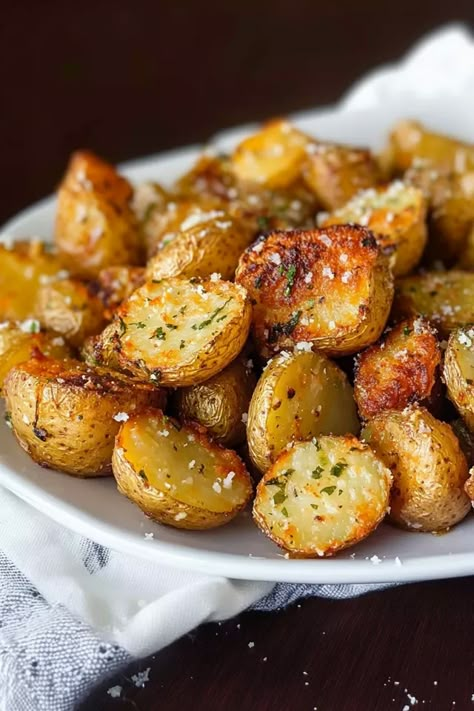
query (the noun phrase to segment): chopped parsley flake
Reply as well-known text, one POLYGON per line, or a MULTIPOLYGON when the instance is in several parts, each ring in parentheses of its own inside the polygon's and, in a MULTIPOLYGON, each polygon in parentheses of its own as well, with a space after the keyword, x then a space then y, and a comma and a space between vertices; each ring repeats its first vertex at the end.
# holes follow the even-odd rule
POLYGON ((138 329, 144 329, 146 326, 145 322, 140 321, 140 322, 131 323, 131 324, 129 325, 134 326, 138 329))
MULTIPOLYGON (((201 330, 206 327, 210 325, 229 303, 233 298, 229 298, 223 305, 215 309, 209 318, 199 324, 195 324, 192 326, 193 330, 201 330)), ((221 320, 226 317, 224 316, 217 320, 221 320)))
POLYGON ((268 230, 270 227, 270 222, 268 217, 264 216, 259 216, 257 220, 257 224, 259 229, 264 230, 268 230))
POLYGON ((281 509, 281 513, 286 517, 288 517, 288 512, 285 506, 281 509))
POLYGON ((127 326, 125 322, 122 317, 119 317, 120 331, 120 335, 124 335, 125 334, 127 330, 127 326))
POLYGON ((407 326, 405 326, 403 330, 403 334, 406 336, 409 336, 411 334, 412 330, 407 326))
POLYGON ((152 338, 156 338, 159 340, 165 340, 166 338, 166 334, 163 329, 162 327, 158 327, 154 332, 151 337, 152 338))
POLYGON ((330 471, 331 475, 338 477, 342 474, 343 470, 348 466, 347 462, 339 461, 341 462, 338 462, 332 467, 330 471))
POLYGON ((268 339, 269 343, 273 343, 277 341, 280 336, 290 336, 296 327, 299 321, 302 314, 301 310, 293 313, 292 317, 290 318, 288 322, 280 323, 276 323, 271 327, 268 339))
POLYGON ((327 493, 328 495, 332 495, 336 489, 336 485, 332 486, 324 487, 325 488, 321 489, 321 493, 327 493))
POLYGON ((319 466, 318 466, 313 470, 311 475, 313 479, 320 479, 324 470, 323 467, 319 466))
POLYGON ((282 504, 287 498, 287 497, 283 490, 279 490, 273 497, 273 500, 276 505, 282 504))
POLYGON ((296 272, 296 267, 293 263, 286 268, 283 265, 280 269, 281 274, 285 275, 287 280, 287 284, 284 293, 285 296, 290 296, 293 285, 295 280, 296 272))
POLYGON ((143 482, 148 483, 148 479, 146 474, 144 470, 142 468, 138 473, 139 478, 142 479, 143 482))

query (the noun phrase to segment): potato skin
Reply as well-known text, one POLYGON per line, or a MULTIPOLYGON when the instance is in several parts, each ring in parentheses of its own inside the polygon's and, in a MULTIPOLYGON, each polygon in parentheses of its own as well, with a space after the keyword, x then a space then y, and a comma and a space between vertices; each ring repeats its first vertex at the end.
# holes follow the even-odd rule
POLYGON ((246 506, 252 495, 252 486, 250 477, 243 463, 236 453, 212 441, 202 428, 194 423, 179 423, 171 418, 165 417, 160 410, 148 410, 125 422, 118 433, 112 459, 114 474, 119 492, 123 494, 139 507, 145 514, 157 522, 178 528, 193 530, 204 530, 227 524, 246 506), (189 476, 193 470, 189 468, 186 460, 186 469, 181 472, 178 457, 186 457, 183 446, 175 445, 176 459, 169 488, 162 487, 159 483, 154 485, 146 474, 143 465, 147 453, 137 457, 137 443, 146 450, 146 442, 139 443, 141 430, 152 424, 157 430, 158 440, 160 433, 160 427, 169 432, 166 441, 172 442, 176 432, 191 438, 189 456, 199 457, 199 451, 203 450, 214 454, 216 474, 220 473, 223 478, 231 471, 243 494, 235 504, 222 510, 213 510, 197 499, 191 503, 183 499, 182 492, 173 491, 173 474, 180 480, 182 475, 189 476))
POLYGON ((443 373, 447 388, 448 396, 459 412, 471 432, 474 432, 474 327, 469 327, 453 331, 449 339, 445 354, 443 373))
POLYGON ((99 272, 97 279, 89 283, 89 291, 97 296, 103 304, 105 319, 111 319, 119 305, 132 294, 135 289, 142 285, 145 281, 145 268, 141 267, 123 266, 107 267, 99 272))
POLYGON ((413 405, 402 411, 385 411, 373 418, 362 432, 362 436, 391 470, 394 478, 390 503, 390 520, 399 526, 408 530, 436 532, 448 529, 463 519, 470 510, 470 503, 463 488, 468 476, 468 469, 466 459, 450 426, 437 420, 424 408, 413 405))
POLYGON ((84 277, 95 277, 104 267, 127 264, 134 265, 141 262, 141 247, 137 221, 131 207, 132 189, 127 180, 119 175, 113 167, 90 152, 80 151, 72 155, 66 174, 59 188, 55 228, 55 241, 60 257, 72 274, 84 277))
POLYGON ((114 439, 121 424, 113 418, 119 413, 131 413, 146 406, 164 404, 164 394, 151 386, 132 384, 122 376, 103 369, 94 369, 74 360, 62 361, 46 358, 35 358, 12 368, 5 381, 5 398, 14 433, 21 447, 40 465, 80 477, 93 477, 111 474, 111 461, 114 439))
POLYGON ((266 358, 284 349, 292 349, 297 342, 311 342, 315 348, 329 355, 345 355, 354 353, 377 340, 384 328, 393 298, 393 281, 388 260, 378 249, 374 235, 365 228, 354 225, 336 225, 320 230, 298 230, 270 233, 262 237, 242 255, 236 274, 236 281, 247 289, 253 304, 253 332, 260 354, 266 358))
POLYGON ((338 435, 357 434, 360 429, 352 389, 344 372, 321 353, 295 351, 277 356, 268 363, 259 380, 252 397, 248 413, 247 434, 249 453, 254 464, 262 473, 268 470, 280 453, 291 441, 308 439, 313 436, 332 434, 338 435))
POLYGON ((435 332, 429 323, 420 318, 413 317, 402 322, 387 332, 381 340, 361 353, 356 360, 354 392, 360 415, 365 420, 373 417, 383 410, 402 410, 410 403, 427 401, 434 391, 439 376, 440 350, 435 332))
POLYGON ((240 356, 220 372, 205 382, 178 390, 175 397, 175 407, 180 420, 193 420, 205 427, 208 432, 217 442, 229 447, 234 447, 244 442, 246 437, 246 427, 243 421, 243 416, 247 414, 251 397, 257 382, 251 365, 249 368, 240 356))

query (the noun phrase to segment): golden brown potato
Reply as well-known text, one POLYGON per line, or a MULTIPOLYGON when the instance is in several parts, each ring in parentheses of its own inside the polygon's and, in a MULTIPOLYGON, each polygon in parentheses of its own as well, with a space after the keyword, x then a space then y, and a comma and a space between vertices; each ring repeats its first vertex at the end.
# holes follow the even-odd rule
POLYGON ((471 431, 474 432, 474 327, 470 326, 452 332, 448 344, 445 354, 444 367, 443 371, 449 397, 454 404, 471 431))
POLYGON ((304 177, 307 184, 314 193, 323 209, 332 211, 343 206, 359 191, 375 186, 379 179, 379 173, 377 163, 369 150, 331 144, 313 143, 308 148, 308 160, 305 167, 304 177))
POLYGON ((146 182, 136 186, 133 190, 133 196, 131 202, 132 209, 140 224, 145 223, 153 211, 158 210, 158 211, 166 209, 168 201, 172 200, 172 195, 162 186, 158 183, 154 182, 146 182))
POLYGON ((324 355, 306 350, 297 350, 292 353, 283 352, 270 361, 261 376, 252 398, 248 414, 247 435, 250 455, 255 466, 264 473, 291 441, 308 439, 323 434, 358 434, 360 429, 352 389, 344 372, 324 355))
POLYGON ((433 271, 406 277, 397 280, 393 308, 393 315, 397 321, 414 315, 422 315, 434 325, 442 336, 448 336, 452 330, 474 322, 474 274, 459 270, 433 271))
POLYGON ((72 273, 79 276, 94 277, 105 267, 117 265, 138 264, 141 258, 141 247, 137 221, 131 207, 132 189, 127 180, 119 175, 113 167, 90 152, 81 151, 73 154, 58 193, 58 203, 55 228, 55 241, 61 258, 72 273))
POLYGON ((71 356, 71 351, 62 337, 40 331, 40 325, 38 321, 30 319, 21 323, 15 322, 6 322, 0 323, 0 396, 2 392, 4 380, 11 368, 40 354, 60 360, 71 356))
POLYGON ((254 519, 264 533, 293 557, 324 557, 355 544, 369 535, 383 519, 388 509, 389 495, 392 478, 390 472, 368 447, 353 437, 324 436, 307 442, 299 442, 281 454, 259 483, 253 508, 254 519))
POLYGON ((104 310, 102 302, 92 294, 85 283, 75 279, 64 279, 40 286, 37 295, 35 307, 35 313, 42 326, 62 336, 74 346, 79 347, 87 337, 98 334, 105 325, 104 310))
POLYGON ((403 120, 396 125, 390 135, 389 143, 381 157, 381 162, 385 170, 391 173, 400 174, 409 168, 416 159, 431 163, 434 168, 442 168, 462 173, 467 170, 474 170, 474 146, 444 135, 437 134, 429 131, 420 122, 409 120, 403 120))
POLYGON ((331 355, 351 354, 373 343, 380 335, 385 325, 393 297, 393 284, 388 258, 381 253, 371 232, 360 226, 338 225, 318 230, 274 232, 263 237, 242 255, 236 274, 236 281, 247 289, 254 305, 253 318, 253 332, 260 352, 265 358, 283 349, 292 349, 297 342, 311 342, 316 349, 331 355))
MULTIPOLYGON (((466 458, 468 466, 471 470, 474 465, 474 434, 466 425, 462 418, 460 418, 451 422, 450 425, 459 442, 459 444, 466 458)), ((467 490, 466 485, 465 489, 471 499, 473 498, 467 490)), ((474 478, 470 485, 474 485, 474 478)), ((472 493, 474 493, 474 489, 472 489, 472 493)), ((472 471, 469 473, 472 475, 472 471)))
POLYGON ((436 335, 432 327, 420 317, 412 317, 389 330, 380 341, 361 353, 356 362, 354 392, 360 415, 363 419, 368 419, 385 410, 403 410, 409 403, 428 401, 432 395, 439 377, 440 351, 436 335))
POLYGON ((237 179, 230 156, 208 152, 203 152, 189 171, 179 178, 174 187, 177 194, 185 198, 210 199, 217 199, 224 203, 235 199, 239 192, 237 179))
POLYGON ((118 309, 116 319, 102 334, 100 347, 96 348, 96 355, 112 368, 118 362, 121 369, 147 381, 169 386, 186 386, 201 383, 219 372, 239 354, 247 339, 251 318, 251 306, 245 289, 237 285, 215 279, 199 282, 176 278, 158 282, 148 282, 141 287, 118 309))
POLYGON ((465 485, 465 491, 468 497, 470 498, 471 502, 474 502, 474 467, 471 467, 469 471, 469 475, 470 475, 465 485))
POLYGON ((395 180, 391 185, 366 190, 359 193, 350 201, 322 221, 321 227, 336 224, 355 223, 365 226, 374 233, 381 248, 394 251, 393 273, 397 276, 409 273, 417 266, 422 256, 427 240, 426 217, 426 201, 421 190, 395 180))
POLYGON ((120 304, 133 293, 133 291, 145 282, 145 269, 142 267, 119 266, 105 268, 99 272, 98 278, 89 284, 89 291, 96 294, 102 303, 104 308, 104 315, 106 319, 111 319, 115 311, 120 304))
POLYGON ((440 531, 448 529, 463 519, 470 509, 470 502, 463 489, 468 473, 466 459, 450 426, 436 419, 424 408, 413 405, 402 411, 383 411, 371 420, 362 432, 363 437, 392 472, 394 479, 390 501, 390 519, 398 525, 409 530, 428 531, 440 531))
POLYGON ((256 133, 243 140, 237 147, 232 156, 232 163, 233 169, 239 181, 261 185, 271 189, 288 188, 302 175, 302 170, 307 157, 307 149, 312 140, 285 120, 278 119, 267 123, 256 133))
POLYGON ((232 279, 241 254, 253 240, 253 235, 245 225, 222 210, 216 210, 199 214, 190 217, 182 223, 180 231, 152 257, 147 266, 147 278, 152 279, 164 279, 180 276, 186 278, 196 277, 206 278, 217 272, 223 279, 232 279), (207 219, 202 219, 205 214, 207 219))
POLYGON ((11 248, 0 243, 0 320, 16 320, 21 321, 34 316, 34 304, 39 286, 60 277, 67 275, 56 255, 48 252, 45 245, 40 242, 29 242, 22 241, 12 244, 11 248))
POLYGON ((164 406, 164 393, 150 385, 132 383, 124 377, 101 368, 97 370, 75 360, 58 361, 48 358, 35 358, 13 368, 6 377, 4 389, 6 407, 15 436, 24 450, 40 465, 80 477, 92 477, 110 474, 114 439, 123 421, 136 411, 147 406, 164 406))
POLYGON ((243 463, 235 452, 224 448, 210 439, 204 429, 190 423, 181 424, 157 410, 149 410, 131 417, 122 427, 118 435, 113 455, 113 469, 119 491, 140 507, 147 515, 157 521, 177 528, 192 529, 207 529, 222 525, 230 521, 247 505, 252 493, 251 479, 243 463))
POLYGON ((205 427, 209 434, 217 441, 225 446, 234 447, 244 442, 246 437, 246 427, 244 421, 247 415, 252 394, 256 384, 252 361, 239 357, 221 371, 205 382, 178 390, 176 394, 175 405, 180 420, 192 420, 205 427))

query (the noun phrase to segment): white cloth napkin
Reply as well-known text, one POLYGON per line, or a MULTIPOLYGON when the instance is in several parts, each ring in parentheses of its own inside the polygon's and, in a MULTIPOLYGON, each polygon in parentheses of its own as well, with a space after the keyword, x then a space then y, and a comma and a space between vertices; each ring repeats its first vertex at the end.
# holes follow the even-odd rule
MULTIPOLYGON (((0 488, 0 711, 72 711, 96 683, 115 673, 130 660, 157 651, 202 622, 225 619, 252 605, 265 610, 277 609, 307 595, 339 598, 354 596, 387 585, 308 586, 237 581, 171 569, 165 566, 146 563, 112 551, 68 531, 0 488)), ((343 108, 365 108, 397 97, 424 96, 467 92, 474 89, 474 44, 467 30, 460 26, 449 26, 421 41, 402 63, 377 70, 361 81, 343 100, 343 108)))

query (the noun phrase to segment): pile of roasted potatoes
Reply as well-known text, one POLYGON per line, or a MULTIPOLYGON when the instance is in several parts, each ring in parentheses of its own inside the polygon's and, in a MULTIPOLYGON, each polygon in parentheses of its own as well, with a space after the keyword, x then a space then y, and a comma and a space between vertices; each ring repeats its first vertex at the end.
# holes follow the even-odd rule
POLYGON ((274 120, 246 139, 228 156, 205 151, 193 167, 170 188, 154 182, 133 186, 111 166, 88 151, 74 153, 59 189, 53 245, 24 241, 0 245, 0 392, 6 403, 6 421, 23 449, 39 464, 77 477, 114 476, 119 490, 155 521, 183 529, 207 529, 228 523, 253 500, 253 517, 259 528, 291 557, 325 557, 361 541, 385 519, 409 531, 444 532, 469 513, 474 492, 474 376, 474 146, 434 133, 412 120, 396 124, 382 153, 323 142, 304 134, 285 120, 274 120))

